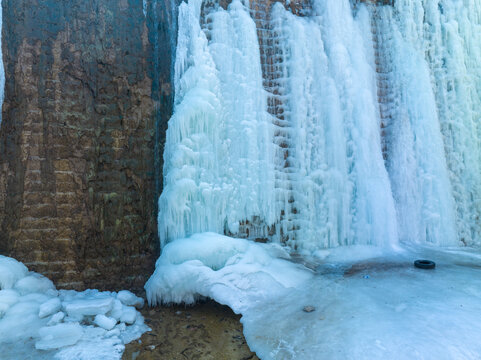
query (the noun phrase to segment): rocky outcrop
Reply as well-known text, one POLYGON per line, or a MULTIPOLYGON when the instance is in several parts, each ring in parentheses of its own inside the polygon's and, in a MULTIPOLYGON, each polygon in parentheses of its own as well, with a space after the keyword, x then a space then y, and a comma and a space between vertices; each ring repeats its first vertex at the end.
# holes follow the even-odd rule
POLYGON ((141 0, 63 0, 3 0, 3 49, 6 77, 5 97, 0 137, 0 253, 10 255, 24 262, 30 269, 40 272, 54 280, 58 286, 76 288, 95 287, 99 288, 140 287, 151 273, 158 254, 156 234, 156 201, 161 185, 161 160, 156 161, 155 153, 161 153, 165 125, 171 110, 170 76, 167 69, 160 77, 158 67, 170 66, 170 53, 167 48, 164 55, 162 42, 153 45, 155 40, 169 38, 169 28, 161 27, 167 10, 162 6, 145 18, 141 0))

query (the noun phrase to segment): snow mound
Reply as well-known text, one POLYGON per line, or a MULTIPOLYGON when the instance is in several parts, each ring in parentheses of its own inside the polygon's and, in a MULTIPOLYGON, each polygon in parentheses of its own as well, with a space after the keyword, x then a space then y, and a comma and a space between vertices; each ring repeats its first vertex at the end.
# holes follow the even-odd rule
POLYGON ((0 347, 2 351, 2 359, 34 358, 39 359, 74 359, 83 360, 94 359, 121 359, 125 344, 138 338, 149 329, 144 323, 144 319, 135 307, 142 308, 144 300, 125 290, 118 292, 102 292, 90 289, 82 292, 70 290, 57 290, 51 281, 38 273, 30 272, 21 262, 0 255, 0 347))
POLYGON ((311 278, 312 274, 306 269, 278 256, 288 257, 287 253, 278 245, 272 244, 260 244, 241 239, 232 238, 214 233, 202 233, 172 242, 165 246, 161 255, 156 264, 156 270, 145 286, 149 304, 154 305, 161 303, 193 303, 200 297, 208 297, 214 299, 218 302, 229 306, 236 312, 240 312, 260 300, 273 298, 282 295, 287 289, 296 288, 311 278))
POLYGON ((15 283, 14 287, 21 295, 25 295, 31 293, 45 293, 49 291, 55 293, 56 289, 52 282, 48 278, 36 273, 32 273, 27 276, 19 280, 15 283))

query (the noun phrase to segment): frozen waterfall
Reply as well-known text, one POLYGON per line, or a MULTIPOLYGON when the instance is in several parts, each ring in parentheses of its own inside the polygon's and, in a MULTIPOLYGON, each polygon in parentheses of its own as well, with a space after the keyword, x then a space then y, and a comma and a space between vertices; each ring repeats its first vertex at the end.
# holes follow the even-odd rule
POLYGON ((304 0, 295 2, 233 1, 226 8, 213 1, 192 0, 179 6, 179 28, 175 66, 175 112, 169 122, 164 159, 165 188, 159 200, 159 235, 164 246, 154 273, 145 286, 149 303, 194 302, 200 297, 210 297, 241 314, 248 346, 262 359, 480 359, 481 317, 480 266, 481 226, 481 4, 475 0, 396 0, 392 1, 304 0), (413 259, 435 259, 436 271, 413 268, 413 259), (301 311, 306 304, 317 310, 310 313, 301 311))
POLYGON ((481 23, 481 5, 473 0, 396 0, 393 5, 351 3, 347 0, 313 0, 296 11, 279 3, 267 7, 262 1, 246 3, 235 0, 225 9, 215 2, 191 0, 178 8, 178 35, 175 65, 175 111, 169 122, 164 158, 164 190, 159 201, 159 233, 163 244, 196 233, 208 231, 240 237, 286 243, 301 253, 314 254, 321 249, 347 245, 367 244, 394 247, 400 242, 446 245, 479 245, 481 241, 481 23))

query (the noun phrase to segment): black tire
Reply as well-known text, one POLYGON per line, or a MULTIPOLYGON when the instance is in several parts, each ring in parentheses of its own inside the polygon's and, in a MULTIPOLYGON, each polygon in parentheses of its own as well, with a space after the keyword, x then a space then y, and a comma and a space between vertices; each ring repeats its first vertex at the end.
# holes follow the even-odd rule
POLYGON ((417 260, 414 262, 414 266, 421 269, 433 269, 435 268, 435 264, 433 261, 427 260, 417 260))

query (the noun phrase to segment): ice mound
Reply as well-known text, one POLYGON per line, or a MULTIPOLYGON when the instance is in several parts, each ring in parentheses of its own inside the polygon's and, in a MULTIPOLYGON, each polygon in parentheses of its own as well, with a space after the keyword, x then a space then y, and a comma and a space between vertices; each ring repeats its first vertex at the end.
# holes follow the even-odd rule
POLYGON ((194 234, 191 237, 177 240, 165 246, 161 255, 156 264, 156 270, 145 286, 148 302, 152 305, 160 303, 182 302, 190 304, 200 297, 210 297, 220 303, 228 305, 236 312, 240 312, 261 300, 269 299, 281 296, 287 289, 296 288, 311 278, 312 274, 306 269, 278 256, 290 257, 280 246, 273 244, 260 244, 241 239, 232 238, 213 233, 194 234))
POLYGON ((8 289, 12 288, 15 283, 20 279, 24 278, 28 272, 28 268, 21 263, 11 258, 0 255, 0 289, 8 289))
POLYGON ((136 309, 143 306, 144 300, 125 290, 118 292, 101 292, 97 290, 88 290, 81 292, 70 290, 57 290, 51 281, 42 275, 29 271, 21 262, 0 255, 0 348, 2 352, 2 359, 19 359, 24 357, 39 359, 95 359, 121 359, 125 344, 138 338, 148 329, 141 315, 136 309))

